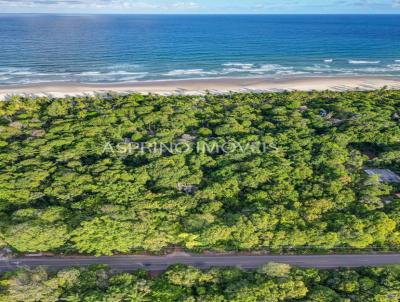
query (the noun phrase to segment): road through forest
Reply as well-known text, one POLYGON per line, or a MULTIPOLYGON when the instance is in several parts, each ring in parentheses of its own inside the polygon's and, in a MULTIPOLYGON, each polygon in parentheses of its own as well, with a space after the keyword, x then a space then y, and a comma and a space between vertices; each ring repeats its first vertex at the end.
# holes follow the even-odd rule
POLYGON ((190 265, 202 269, 213 267, 235 266, 244 269, 253 269, 268 262, 273 262, 286 263, 294 266, 324 269, 344 267, 379 266, 393 264, 400 264, 400 254, 360 254, 342 255, 338 254, 326 255, 287 255, 283 256, 275 255, 250 256, 234 255, 191 255, 183 253, 177 253, 165 256, 135 256, 131 255, 119 256, 106 256, 98 257, 86 256, 24 257, 0 260, 0 272, 13 270, 19 267, 30 267, 45 266, 50 269, 57 270, 67 267, 74 266, 87 266, 95 264, 106 264, 112 269, 116 271, 132 271, 141 268, 151 271, 164 271, 168 266, 179 263, 190 265))

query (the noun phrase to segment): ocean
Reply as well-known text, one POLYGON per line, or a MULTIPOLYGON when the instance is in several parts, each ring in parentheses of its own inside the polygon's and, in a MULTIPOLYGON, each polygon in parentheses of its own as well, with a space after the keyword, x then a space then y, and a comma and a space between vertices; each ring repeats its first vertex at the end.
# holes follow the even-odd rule
POLYGON ((284 78, 288 77, 349 75, 400 76, 400 15, 39 15, 4 15, 0 16, 0 85, 37 83, 58 81, 63 82, 101 83, 204 78, 259 77, 284 78))

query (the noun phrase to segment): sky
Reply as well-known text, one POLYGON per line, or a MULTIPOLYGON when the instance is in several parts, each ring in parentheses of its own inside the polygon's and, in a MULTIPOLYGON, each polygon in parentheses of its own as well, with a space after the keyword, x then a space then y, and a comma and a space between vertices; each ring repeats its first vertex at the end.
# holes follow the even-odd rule
POLYGON ((277 14, 282 13, 286 14, 297 13, 347 13, 351 14, 356 13, 400 13, 400 0, 0 0, 0 12, 3 13, 169 13, 173 14, 178 13, 250 13, 277 14))

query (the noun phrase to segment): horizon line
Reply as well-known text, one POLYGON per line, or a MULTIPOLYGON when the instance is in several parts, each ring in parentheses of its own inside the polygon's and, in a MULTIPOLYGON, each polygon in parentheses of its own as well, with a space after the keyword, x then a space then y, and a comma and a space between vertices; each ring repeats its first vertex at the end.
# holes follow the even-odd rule
POLYGON ((2 12, 0 15, 193 15, 255 15, 312 15, 316 16, 321 15, 330 15, 334 16, 347 15, 362 15, 366 16, 373 15, 379 15, 400 16, 400 12, 396 13, 356 13, 352 12, 346 13, 272 13, 242 12, 244 13, 236 12, 225 13, 203 12, 175 12, 171 13, 165 12, 166 13, 160 12, 103 12, 2 12))

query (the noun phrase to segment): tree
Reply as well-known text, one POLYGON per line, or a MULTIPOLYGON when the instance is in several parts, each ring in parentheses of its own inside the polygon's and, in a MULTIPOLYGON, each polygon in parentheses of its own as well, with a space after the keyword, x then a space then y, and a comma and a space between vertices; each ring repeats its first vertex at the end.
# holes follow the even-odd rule
POLYGON ((151 298, 150 296, 152 283, 148 280, 142 279, 130 274, 120 274, 110 278, 110 285, 107 289, 104 299, 106 301, 115 301, 138 302, 150 302, 151 298))
POLYGON ((59 223, 54 225, 40 222, 41 221, 31 221, 8 227, 5 233, 5 241, 12 247, 21 252, 42 252, 54 250, 64 245, 69 238, 67 226, 59 223))
POLYGON ((42 268, 39 268, 32 272, 28 271, 20 270, 8 281, 7 294, 8 301, 33 302, 57 302, 62 292, 58 284, 57 279, 51 278, 47 272, 42 268))
POLYGON ((51 302, 55 301, 88 302, 173 302, 177 301, 194 302, 252 302, 267 301, 271 302, 288 301, 329 302, 370 301, 388 301, 395 300, 398 296, 400 281, 400 273, 399 266, 391 266, 368 268, 336 269, 326 270, 295 268, 278 277, 275 269, 271 276, 257 271, 262 270, 265 266, 256 271, 244 271, 235 267, 219 268, 215 267, 204 271, 185 265, 174 265, 165 272, 151 276, 143 270, 126 273, 112 272, 102 265, 95 265, 90 267, 64 269, 58 272, 54 271, 47 271, 42 268, 32 270, 22 269, 4 274, 0 282, 0 301, 5 302, 13 301, 20 302, 51 302))
MULTIPOLYGON (((400 244, 398 199, 392 197, 400 188, 395 184, 384 184, 376 177, 368 178, 363 167, 388 168, 400 174, 399 157, 400 126, 399 121, 400 91, 380 90, 369 92, 331 92, 238 93, 200 96, 116 95, 52 99, 48 98, 14 97, 0 104, 0 245, 11 244, 17 251, 68 251, 100 254, 125 253, 133 249, 155 252, 172 245, 180 245, 192 250, 211 249, 221 251, 270 249, 278 252, 290 247, 293 251, 310 245, 327 251, 343 245, 359 250, 376 244, 387 250, 400 244), (140 143, 175 144, 181 142, 188 143, 192 148, 186 152, 140 150, 140 143), (125 152, 104 152, 104 145, 120 150, 121 144, 125 152), (223 152, 220 147, 230 145, 231 152, 223 152), (203 151, 202 146, 212 150, 203 151)), ((90 299, 97 300, 97 292, 90 299)))
POLYGON ((340 301, 340 297, 338 293, 328 287, 322 286, 317 286, 312 290, 308 296, 309 301, 312 302, 335 302, 340 301))
POLYGON ((75 230, 72 234, 72 239, 77 249, 81 252, 86 252, 93 253, 97 255, 111 255, 115 252, 129 252, 133 244, 132 225, 127 222, 122 222, 116 221, 108 217, 105 216, 101 217, 97 217, 89 221, 82 222, 80 227, 75 230))
POLYGON ((209 274, 204 273, 201 271, 195 268, 183 265, 175 265, 166 272, 165 274, 167 278, 171 283, 175 285, 179 285, 189 287, 206 282, 210 282, 213 280, 213 276, 209 274))
POLYGON ((270 262, 265 265, 261 267, 257 270, 259 273, 264 274, 271 277, 285 277, 289 275, 291 268, 291 266, 287 264, 281 263, 270 262))

